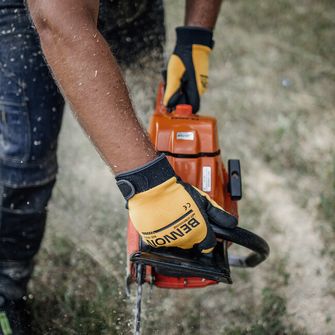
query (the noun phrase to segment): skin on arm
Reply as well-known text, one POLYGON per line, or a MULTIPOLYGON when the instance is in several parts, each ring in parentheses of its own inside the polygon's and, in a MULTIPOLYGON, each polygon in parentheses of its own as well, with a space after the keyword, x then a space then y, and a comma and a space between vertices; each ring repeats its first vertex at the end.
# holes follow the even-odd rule
MULTIPOLYGON (((117 63, 104 39, 97 29, 97 21, 99 5, 99 0, 27 0, 31 15, 39 34, 43 51, 47 61, 64 95, 68 100, 80 123, 87 133, 108 165, 117 173, 133 169, 153 160, 157 155, 146 133, 141 126, 134 112, 125 83, 117 63)), ((215 0, 187 0, 186 24, 200 26, 212 29, 217 17, 221 1, 215 0)))
POLYGON ((157 157, 154 149, 134 113, 126 86, 117 63, 104 39, 97 29, 97 23, 99 0, 29 0, 28 3, 31 15, 39 34, 43 51, 47 61, 64 95, 68 100, 80 123, 87 133, 108 165, 117 173, 129 170, 145 164, 157 157))
POLYGON ((186 0, 185 21, 185 25, 188 26, 201 27, 206 28, 210 30, 214 29, 221 6, 222 0, 186 0))

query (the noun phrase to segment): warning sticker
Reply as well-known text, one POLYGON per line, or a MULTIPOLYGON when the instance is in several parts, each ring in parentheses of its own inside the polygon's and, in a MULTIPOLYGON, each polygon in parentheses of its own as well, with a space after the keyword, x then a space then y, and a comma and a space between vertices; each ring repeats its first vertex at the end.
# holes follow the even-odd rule
POLYGON ((176 135, 177 140, 192 140, 193 142, 194 138, 194 132, 177 132, 176 135))
POLYGON ((210 192, 211 190, 211 167, 209 166, 205 166, 203 167, 202 176, 202 190, 205 192, 210 192))

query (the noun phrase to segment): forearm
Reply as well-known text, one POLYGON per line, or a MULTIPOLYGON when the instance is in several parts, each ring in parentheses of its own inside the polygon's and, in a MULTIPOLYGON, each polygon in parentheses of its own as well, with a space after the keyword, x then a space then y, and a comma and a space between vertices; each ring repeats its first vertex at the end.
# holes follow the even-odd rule
MULTIPOLYGON (((81 1, 73 1, 69 10, 73 11, 72 15, 68 13, 63 13, 57 17, 63 22, 52 21, 57 7, 46 18, 52 22, 45 22, 50 26, 37 25, 43 51, 49 65, 65 96, 70 103, 79 121, 91 139, 106 162, 116 173, 129 170, 142 165, 155 158, 156 154, 146 134, 139 123, 133 110, 126 86, 119 68, 104 39, 98 31, 94 20, 88 16, 79 14, 81 1), (75 9, 76 3, 80 5, 75 9)), ((37 19, 37 14, 33 14, 33 18, 37 19)), ((67 7, 66 0, 62 1, 67 7)))
POLYGON ((212 30, 214 29, 221 6, 222 0, 186 0, 185 25, 190 26, 203 27, 212 30))

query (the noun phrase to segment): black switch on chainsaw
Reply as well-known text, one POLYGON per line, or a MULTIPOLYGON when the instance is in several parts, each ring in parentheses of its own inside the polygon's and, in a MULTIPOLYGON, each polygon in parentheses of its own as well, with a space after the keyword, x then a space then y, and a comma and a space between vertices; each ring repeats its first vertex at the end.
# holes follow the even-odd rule
POLYGON ((232 160, 228 160, 228 172, 229 182, 228 186, 230 195, 231 195, 231 199, 237 201, 241 199, 242 197, 242 189, 241 176, 240 161, 235 159, 230 159, 232 160))

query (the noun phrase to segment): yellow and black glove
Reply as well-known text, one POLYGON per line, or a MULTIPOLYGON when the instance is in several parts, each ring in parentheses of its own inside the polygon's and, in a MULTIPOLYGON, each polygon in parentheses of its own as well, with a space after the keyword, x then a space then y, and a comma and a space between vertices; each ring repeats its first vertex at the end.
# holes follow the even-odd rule
POLYGON ((160 247, 176 247, 184 249, 196 248, 203 253, 210 253, 216 244, 215 235, 209 224, 212 224, 226 228, 235 228, 237 224, 237 219, 224 210, 205 193, 186 183, 177 176, 163 153, 151 162, 139 168, 116 176, 117 184, 126 200, 132 222, 145 243, 155 248, 160 247))
POLYGON ((200 109, 200 96, 206 91, 208 80, 209 56, 214 44, 212 31, 204 28, 196 27, 176 27, 177 41, 174 51, 169 60, 167 68, 165 93, 163 101, 164 105, 169 108, 173 108, 178 104, 188 104, 192 105, 194 114, 200 109))

